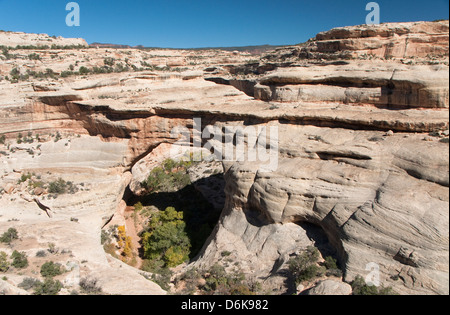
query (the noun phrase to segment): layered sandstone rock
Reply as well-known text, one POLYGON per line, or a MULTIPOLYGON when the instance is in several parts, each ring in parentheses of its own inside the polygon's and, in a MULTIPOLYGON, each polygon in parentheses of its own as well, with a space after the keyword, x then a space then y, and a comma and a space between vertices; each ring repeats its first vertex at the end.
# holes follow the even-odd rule
POLYGON ((315 38, 302 45, 285 48, 280 48, 274 53, 270 53, 265 56, 265 60, 277 62, 284 61, 295 62, 298 58, 314 62, 320 60, 382 59, 386 60, 391 59, 401 60, 405 62, 420 63, 448 62, 448 47, 449 21, 429 22, 387 23, 376 25, 363 25, 337 28, 317 34, 315 38))
POLYGON ((376 64, 358 62, 340 66, 290 68, 273 72, 263 77, 255 87, 255 97, 267 101, 294 102, 337 102, 347 104, 369 104, 386 107, 401 107, 412 108, 416 107, 429 108, 449 108, 449 83, 448 66, 410 66, 381 63, 376 64))
POLYGON ((15 48, 17 46, 34 46, 38 47, 47 46, 49 47, 53 45, 60 46, 79 46, 88 47, 87 43, 84 39, 80 38, 67 38, 52 36, 45 34, 31 34, 20 32, 8 32, 0 31, 0 45, 2 46, 15 48))
POLYGON ((341 264, 345 266, 345 280, 350 281, 358 275, 368 275, 367 266, 374 264, 380 268, 382 283, 404 293, 416 292, 445 294, 448 290, 448 161, 447 144, 422 141, 422 136, 399 134, 387 137, 378 132, 354 132, 349 130, 291 126, 281 128, 280 151, 290 156, 280 160, 278 170, 272 173, 260 172, 254 162, 231 166, 227 173, 227 200, 226 209, 231 209, 224 217, 203 256, 196 264, 201 264, 218 258, 221 251, 234 247, 234 252, 243 265, 258 266, 257 270, 266 276, 273 274, 272 267, 276 265, 279 259, 294 254, 298 248, 306 248, 314 239, 298 240, 298 234, 306 229, 301 224, 308 223, 322 228, 336 252, 341 264), (270 240, 281 232, 284 240, 279 243, 270 240), (263 252, 267 259, 257 259, 263 252), (273 265, 268 264, 271 254, 273 265), (262 232, 273 228, 271 233, 262 232), (253 229, 252 236, 247 236, 253 229))

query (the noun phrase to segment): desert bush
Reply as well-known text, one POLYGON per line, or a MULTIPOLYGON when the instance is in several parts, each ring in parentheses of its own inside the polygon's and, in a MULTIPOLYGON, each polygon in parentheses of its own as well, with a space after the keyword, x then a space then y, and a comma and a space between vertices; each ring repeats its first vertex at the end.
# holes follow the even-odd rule
POLYGON ((289 270, 295 279, 296 283, 300 283, 304 281, 308 281, 321 276, 326 272, 326 268, 317 264, 320 256, 318 249, 310 245, 305 251, 296 257, 292 259, 288 262, 289 270))
POLYGON ((7 255, 5 252, 0 252, 0 272, 6 272, 8 271, 10 267, 10 263, 8 262, 7 255))
POLYGON ((397 293, 391 288, 393 287, 381 287, 379 288, 374 285, 368 285, 365 281, 361 276, 357 276, 353 282, 351 284, 353 293, 351 294, 356 295, 397 295, 397 293))
POLYGON ((23 279, 23 281, 17 286, 27 291, 35 288, 39 286, 42 283, 37 279, 29 277, 27 277, 23 279))
POLYGON ((115 58, 110 57, 106 57, 105 59, 104 57, 104 65, 107 66, 111 67, 114 66, 115 62, 115 58))
POLYGON ((242 272, 236 272, 228 273, 222 265, 216 264, 204 273, 205 281, 205 285, 200 289, 209 294, 232 295, 255 295, 256 293, 247 280, 245 276, 242 272))
POLYGON ((19 252, 16 250, 12 253, 11 258, 13 260, 11 264, 14 268, 18 269, 22 269, 28 267, 28 260, 25 252, 19 252))
POLYGON ((30 60, 41 60, 40 56, 38 55, 40 54, 34 53, 30 54, 28 56, 29 61, 30 60))
POLYGON ((191 183, 189 175, 187 169, 191 163, 182 161, 178 162, 169 159, 164 161, 162 167, 157 167, 152 170, 146 181, 141 184, 147 191, 152 192, 171 192, 179 190, 185 187, 191 183))
POLYGON ((77 193, 78 189, 72 182, 63 180, 64 179, 60 178, 58 180, 50 182, 48 188, 48 192, 51 194, 63 194, 68 193, 72 194, 77 193))
POLYGON ((98 280, 93 278, 82 278, 79 283, 79 285, 82 291, 82 293, 89 294, 99 294, 102 292, 102 288, 98 285, 98 280))
POLYGON ((46 252, 47 251, 41 250, 36 253, 36 257, 37 257, 41 258, 46 256, 47 255, 46 252))
POLYGON ((324 261, 323 265, 326 269, 327 270, 326 273, 327 276, 331 276, 342 277, 342 272, 338 266, 337 264, 337 260, 334 258, 330 256, 327 256, 324 261))
POLYGON ((81 75, 86 75, 90 73, 91 71, 91 70, 83 66, 81 68, 80 66, 79 73, 81 75))
POLYGON ((66 186, 66 182, 62 179, 60 178, 56 181, 50 182, 49 185, 49 190, 48 188, 49 193, 56 194, 62 194, 66 192, 67 187, 66 186))
POLYGON ((60 275, 64 273, 64 267, 60 264, 50 261, 45 263, 41 266, 40 273, 43 277, 54 277, 60 275))
POLYGON ((5 232, 4 232, 0 238, 0 242, 3 243, 10 243, 14 240, 19 238, 17 230, 14 228, 10 228, 5 232))
POLYGON ((173 273, 169 268, 165 267, 165 263, 161 260, 151 259, 145 259, 142 264, 141 269, 146 272, 152 273, 150 280, 156 283, 164 290, 169 291, 170 289, 169 283, 170 284, 173 273))
POLYGON ((34 295, 56 295, 59 293, 63 286, 61 282, 48 277, 42 282, 36 283, 34 290, 34 295))

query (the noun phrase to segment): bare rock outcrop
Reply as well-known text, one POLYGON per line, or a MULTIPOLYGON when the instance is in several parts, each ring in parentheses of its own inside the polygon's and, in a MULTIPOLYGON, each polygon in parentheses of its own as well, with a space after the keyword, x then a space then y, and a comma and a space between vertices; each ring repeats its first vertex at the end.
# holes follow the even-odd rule
POLYGON ((449 108, 449 90, 448 85, 449 81, 448 66, 408 66, 396 64, 365 64, 360 62, 348 64, 344 66, 322 66, 299 68, 290 68, 273 72, 261 78, 255 89, 255 97, 267 101, 296 102, 337 102, 347 104, 369 104, 377 106, 412 108, 418 107, 427 108, 449 108))
POLYGON ((335 295, 342 296, 349 295, 353 292, 351 286, 345 283, 335 281, 331 280, 325 280, 323 281, 322 281, 314 287, 310 289, 305 292, 306 295, 317 295, 322 296, 335 295))
POLYGON ((81 38, 67 38, 52 36, 45 34, 34 34, 19 32, 6 32, 2 31, 0 34, 0 45, 8 47, 27 46, 34 46, 38 47, 47 46, 49 47, 53 45, 62 47, 65 46, 74 46, 87 47, 89 46, 85 40, 81 38))
POLYGON ((377 133, 370 132, 359 134, 346 130, 332 130, 290 126, 283 128, 281 139, 289 139, 289 143, 282 141, 280 150, 291 157, 280 160, 277 172, 262 173, 254 163, 235 164, 229 168, 226 174, 227 211, 203 257, 195 264, 205 264, 225 248, 230 252, 234 246, 238 261, 249 262, 260 274, 268 277, 281 258, 292 255, 296 249, 308 246, 308 238, 304 239, 299 243, 298 234, 306 229, 300 225, 307 223, 320 227, 326 234, 344 268, 346 281, 350 281, 359 275, 364 276, 368 275, 367 266, 374 264, 379 267, 382 282, 404 293, 425 293, 448 294, 448 153, 444 152, 448 144, 426 142, 416 136, 396 135, 374 142, 377 133), (263 260, 253 260, 263 252, 272 253, 272 266, 269 257, 263 260), (284 240, 282 244, 269 241, 281 232, 284 240), (399 161, 405 150, 409 151, 407 164, 399 161), (410 165, 416 165, 422 175, 410 169, 410 165), (442 154, 433 154, 435 149, 442 154), (264 233, 269 229, 274 233, 264 233))
POLYGON ((385 23, 378 25, 362 25, 337 28, 317 34, 315 38, 303 44, 286 48, 279 48, 275 52, 267 54, 264 59, 270 62, 289 62, 301 60, 307 60, 313 62, 320 60, 337 61, 356 59, 368 60, 373 59, 381 59, 386 60, 391 59, 413 63, 417 62, 421 63, 448 62, 448 47, 449 21, 397 23, 385 23))

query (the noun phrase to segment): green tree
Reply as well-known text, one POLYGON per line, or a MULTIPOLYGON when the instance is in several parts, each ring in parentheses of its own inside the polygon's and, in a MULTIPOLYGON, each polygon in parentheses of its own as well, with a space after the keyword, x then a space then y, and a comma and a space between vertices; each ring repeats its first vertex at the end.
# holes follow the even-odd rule
POLYGON ((174 207, 169 207, 164 211, 154 215, 149 222, 149 231, 144 234, 143 239, 144 256, 148 259, 155 260, 163 260, 167 267, 175 267, 188 259, 191 246, 189 238, 186 232, 186 224, 183 220, 183 212, 177 212, 174 207))
POLYGON ((7 259, 7 254, 4 252, 0 252, 0 272, 5 272, 9 270, 10 264, 7 259))

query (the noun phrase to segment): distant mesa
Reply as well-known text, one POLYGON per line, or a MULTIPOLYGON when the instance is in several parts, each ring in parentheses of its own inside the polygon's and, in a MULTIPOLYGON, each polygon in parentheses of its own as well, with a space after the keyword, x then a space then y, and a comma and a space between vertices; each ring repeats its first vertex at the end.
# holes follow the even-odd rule
POLYGON ((134 46, 117 44, 105 43, 101 43, 95 42, 88 45, 92 48, 101 48, 124 49, 162 49, 185 50, 212 50, 233 51, 244 52, 249 53, 255 55, 260 55, 267 52, 285 46, 277 45, 267 45, 269 44, 264 45, 244 46, 220 47, 212 47, 190 48, 178 48, 148 47, 141 45, 134 46))

